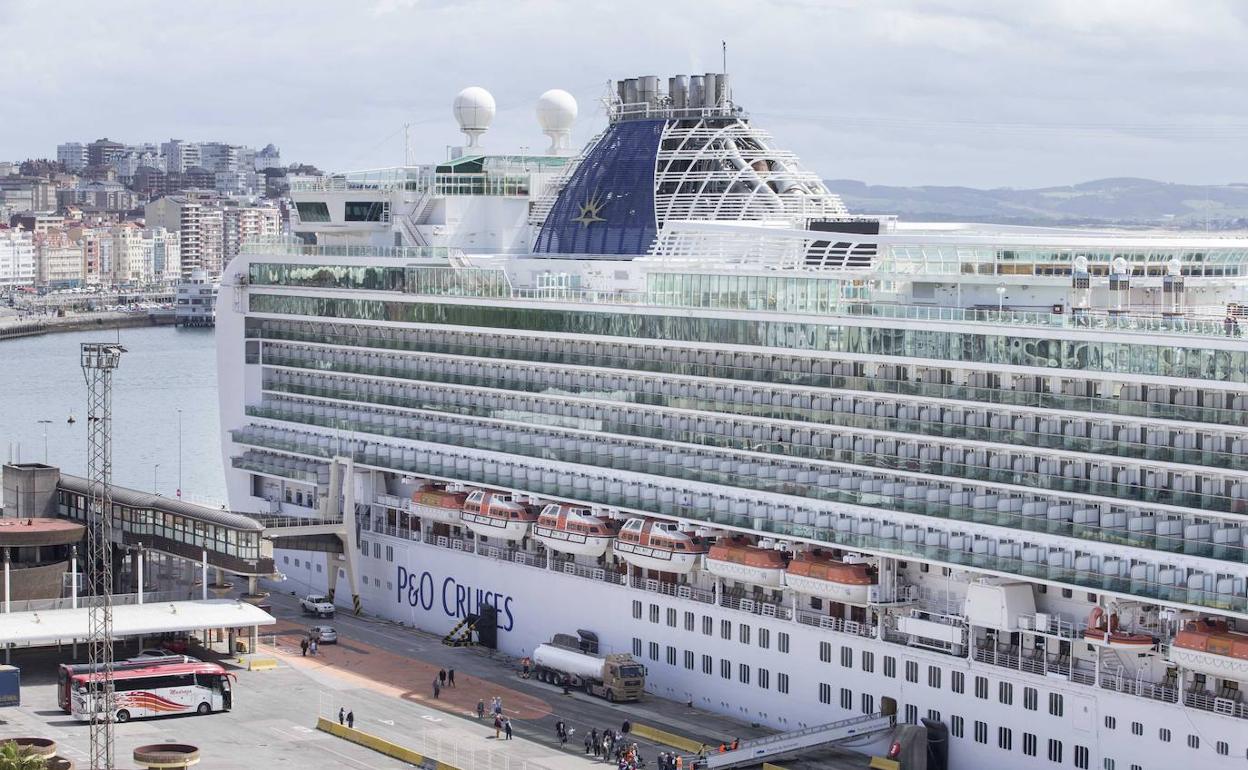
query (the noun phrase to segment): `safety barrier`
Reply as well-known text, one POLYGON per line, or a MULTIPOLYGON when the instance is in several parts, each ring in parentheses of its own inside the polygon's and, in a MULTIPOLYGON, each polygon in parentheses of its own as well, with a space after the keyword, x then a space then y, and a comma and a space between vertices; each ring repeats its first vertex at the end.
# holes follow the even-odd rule
POLYGON ((665 745, 689 753, 697 753, 705 747, 703 743, 669 732, 642 724, 632 723, 631 732, 651 742, 665 745))
POLYGON ((254 671, 261 671, 275 669, 278 664, 276 659, 272 658, 253 658, 255 657, 244 660, 240 658, 239 663, 247 666, 247 670, 254 671))
POLYGON ((395 759, 430 770, 460 770, 460 768, 424 755, 363 731, 341 725, 322 716, 317 723, 317 729, 373 750, 395 759))

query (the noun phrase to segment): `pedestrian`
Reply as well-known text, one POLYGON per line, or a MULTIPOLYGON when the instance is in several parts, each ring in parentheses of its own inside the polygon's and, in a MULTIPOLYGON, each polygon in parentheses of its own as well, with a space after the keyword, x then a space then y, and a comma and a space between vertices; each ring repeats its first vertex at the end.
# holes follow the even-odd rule
POLYGON ((485 711, 485 704, 483 699, 479 699, 477 706, 477 716, 478 720, 483 719, 485 711))
POLYGON ((438 679, 441 685, 444 687, 447 679, 447 673, 445 669, 438 671, 438 679))
POLYGON ((592 738, 590 734, 586 734, 584 740, 584 744, 585 754, 590 756, 592 749, 592 738))
POLYGON ((434 699, 438 699, 440 696, 441 686, 439 681, 436 677, 432 683, 434 699))
POLYGON ((317 641, 314 637, 310 642, 309 647, 310 653, 314 656, 318 654, 318 648, 319 646, 317 641))
POLYGON ((493 700, 493 713, 501 715, 503 712, 503 706, 501 696, 495 696, 493 700))
POLYGON ((592 752, 595 758, 600 757, 600 737, 597 728, 593 728, 587 739, 590 741, 592 748, 592 752))
POLYGON ((556 736, 562 743, 563 739, 565 726, 563 720, 559 720, 556 722, 555 729, 556 736))
POLYGON ((621 734, 626 735, 630 732, 631 728, 631 722, 626 719, 623 723, 621 729, 621 734))
POLYGON ((499 737, 499 733, 502 727, 502 720, 501 715, 495 714, 494 719, 494 723, 495 735, 496 741, 499 737))
POLYGON ((346 718, 347 726, 353 729, 355 718, 354 718, 353 710, 347 712, 346 718))
POLYGON ((309 646, 309 642, 307 638, 302 638, 300 642, 301 656, 306 657, 308 652, 309 646))
POLYGON ((522 678, 526 679, 530 678, 531 661, 526 655, 522 660, 522 678))
POLYGON ((505 719, 504 722, 505 740, 513 740, 513 731, 510 719, 505 719))
POLYGON ((683 770, 683 756, 677 755, 674 761, 674 770, 683 770))
POLYGON ((739 747, 739 738, 734 738, 731 744, 731 750, 736 751, 739 747))
POLYGON ((338 721, 340 725, 344 724, 345 718, 345 709, 340 707, 338 714, 338 721))
POLYGON ((448 672, 448 683, 450 687, 455 688, 455 671, 452 667, 448 672))

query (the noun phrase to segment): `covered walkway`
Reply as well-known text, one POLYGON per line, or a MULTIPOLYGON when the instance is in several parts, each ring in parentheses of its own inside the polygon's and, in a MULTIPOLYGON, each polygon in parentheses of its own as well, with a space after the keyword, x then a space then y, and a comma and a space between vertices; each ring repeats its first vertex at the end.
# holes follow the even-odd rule
MULTIPOLYGON (((276 619, 266 611, 254 605, 230 599, 209 599, 205 600, 173 601, 113 606, 113 633, 116 639, 198 630, 255 629, 276 623, 276 619)), ((82 607, 5 613, 0 616, 0 645, 29 646, 84 640, 89 636, 89 607, 82 607)))

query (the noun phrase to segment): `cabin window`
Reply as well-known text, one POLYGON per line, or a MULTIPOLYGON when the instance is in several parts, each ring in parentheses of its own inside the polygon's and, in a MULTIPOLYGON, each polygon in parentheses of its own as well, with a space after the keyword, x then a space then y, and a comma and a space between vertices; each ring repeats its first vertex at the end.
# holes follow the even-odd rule
POLYGON ((781 653, 789 654, 790 648, 790 638, 788 632, 779 632, 778 637, 778 648, 781 653))
POLYGON ((709 616, 704 615, 702 618, 702 633, 710 637, 713 633, 713 619, 709 616))
POLYGON ((1143 727, 1142 723, 1138 722, 1132 722, 1132 734, 1138 736, 1143 736, 1143 727))
POLYGON ((960 738, 964 737, 964 722, 963 717, 956 715, 951 715, 951 734, 955 737, 960 738))
POLYGON ((666 647, 666 661, 668 665, 675 666, 676 664, 676 648, 670 645, 666 647))
POLYGON ((906 661, 905 666, 905 677, 906 681, 914 683, 918 681, 918 664, 914 661, 906 661))
POLYGON ((686 650, 684 653, 684 667, 688 670, 693 670, 694 666, 694 661, 695 657, 693 652, 686 650))
POLYGON ((649 604, 649 616, 650 622, 658 624, 659 620, 659 613, 660 607, 656 604, 649 604))
POLYGON ((874 713, 874 696, 868 693, 861 693, 861 706, 863 714, 870 714, 874 713))
POLYGON ((721 659, 720 664, 720 672, 721 678, 728 680, 732 679, 732 673, 731 662, 726 659, 721 659))
POLYGON ((999 748, 1006 751, 1012 751, 1012 729, 1004 727, 998 727, 998 740, 999 748))
POLYGON ((721 620, 721 638, 725 640, 732 640, 732 622, 728 620, 721 620))
POLYGON ((1187 741, 1189 748, 1195 749, 1199 749, 1200 745, 1200 740, 1199 736, 1193 734, 1189 734, 1187 741))
POLYGON ((650 642, 648 646, 649 656, 651 660, 658 661, 659 659, 659 646, 657 642, 650 642))
POLYGON ((980 676, 975 676, 975 694, 977 698, 984 699, 988 699, 988 682, 987 678, 980 676))
POLYGON ((666 615, 667 625, 673 628, 677 626, 677 611, 673 608, 667 608, 666 615))
POLYGON ((907 704, 905 707, 905 712, 904 721, 908 724, 917 724, 918 720, 918 716, 917 707, 911 704, 907 704))
POLYGON ((1219 755, 1225 756, 1229 754, 1229 744, 1224 741, 1218 741, 1216 744, 1216 750, 1219 755))
POLYGON ((1049 708, 1051 715, 1059 717, 1063 716, 1064 707, 1063 704, 1063 696, 1059 693, 1050 693, 1049 698, 1049 708))
POLYGON ((1116 729, 1116 717, 1107 715, 1104 719, 1106 729, 1116 729))
POLYGON ((937 722, 941 721, 941 712, 937 710, 933 709, 929 709, 927 713, 927 718, 928 720, 937 722))
POLYGON ((1025 755, 1034 757, 1037 753, 1037 737, 1033 734, 1025 732, 1023 734, 1023 752, 1025 755))
POLYGON ((1013 686, 1010 682, 1001 681, 999 684, 999 701, 1006 706, 1012 705, 1013 697, 1013 686))
POLYGON ((842 646, 840 652, 840 666, 848 668, 853 668, 853 648, 846 646, 842 646))
POLYGON ((825 641, 819 642, 819 657, 821 662, 829 663, 832 657, 831 648, 831 644, 825 641))
POLYGON ((942 672, 941 667, 929 665, 928 668, 928 682, 930 688, 940 689, 942 682, 942 672))
POLYGON ((885 676, 891 678, 896 678, 896 659, 892 656, 886 656, 884 658, 884 666, 883 671, 885 676))
POLYGON ((831 686, 825 683, 819 683, 819 699, 821 703, 827 704, 831 704, 831 686))
POLYGON ((953 671, 951 674, 951 688, 955 693, 962 694, 965 690, 965 676, 964 672, 958 671, 953 671))
POLYGON ((743 623, 739 624, 738 633, 738 641, 743 644, 750 644, 751 632, 751 627, 748 625, 743 623))
POLYGON ((708 655, 702 655, 702 670, 704 674, 710 676, 713 672, 713 658, 708 655))
POLYGON ((743 663, 738 665, 738 673, 739 681, 744 684, 749 684, 751 677, 751 669, 749 665, 743 663))
POLYGON ((974 723, 974 739, 976 743, 987 744, 988 725, 984 722, 977 719, 974 723))
POLYGON ((642 640, 638 638, 633 638, 632 642, 633 650, 633 654, 635 657, 640 658, 642 654, 642 640))
POLYGON ((1034 711, 1038 710, 1038 691, 1034 688, 1025 686, 1023 704, 1025 709, 1034 711))
POLYGON ((1074 758, 1075 766, 1081 770, 1087 770, 1089 766, 1090 753, 1087 747, 1079 745, 1074 746, 1074 758))
POLYGON ((761 667, 757 669, 757 683, 760 688, 765 689, 769 689, 770 681, 770 674, 768 670, 761 667))
POLYGON ((635 600, 632 603, 632 610, 634 619, 640 619, 642 616, 642 602, 635 600))
POLYGON ((1172 734, 1170 729, 1166 728, 1159 728, 1159 739, 1163 742, 1169 743, 1172 738, 1172 734))
POLYGON ((694 631, 695 623, 695 614, 691 612, 684 612, 684 626, 685 630, 690 632, 694 631))
POLYGON ((778 673, 777 678, 777 690, 781 693, 786 695, 789 691, 789 676, 785 673, 778 673))
POLYGON ((1050 761, 1059 764, 1062 762, 1063 749, 1063 745, 1061 741, 1054 739, 1048 739, 1048 757, 1050 761))
POLYGON ((770 644, 770 633, 769 629, 760 627, 758 631, 758 646, 763 649, 769 648, 770 644))
POLYGON ((840 688, 840 705, 843 710, 850 711, 853 707, 853 695, 851 690, 846 688, 840 688))
POLYGON ((869 651, 862 651, 861 656, 862 668, 864 672, 871 673, 874 671, 874 653, 869 651))
POLYGON ((1107 758, 1103 758, 1103 770, 1115 770, 1115 761, 1111 758, 1105 757, 1107 758))

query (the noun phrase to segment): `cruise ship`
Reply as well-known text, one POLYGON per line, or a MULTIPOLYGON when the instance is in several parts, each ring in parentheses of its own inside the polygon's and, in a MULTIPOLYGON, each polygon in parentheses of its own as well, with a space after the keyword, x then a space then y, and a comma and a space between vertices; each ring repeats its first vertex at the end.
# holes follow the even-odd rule
POLYGON ((949 766, 1151 770, 1248 767, 1248 424, 1247 239, 1189 234, 912 223, 849 210, 821 178, 750 119, 722 72, 691 76, 629 78, 610 84, 600 131, 582 150, 569 147, 578 104, 563 90, 542 94, 535 113, 551 145, 543 153, 488 151, 495 100, 480 87, 463 90, 453 104, 464 141, 436 163, 308 178, 292 186, 294 239, 248 243, 223 276, 217 308, 221 412, 231 506, 283 528, 275 563, 294 585, 330 593, 341 606, 441 634, 461 633, 467 619, 495 618, 498 648, 520 656, 559 633, 594 632, 604 652, 628 652, 647 665, 649 692, 787 731, 896 707, 897 720, 947 730, 949 766))

